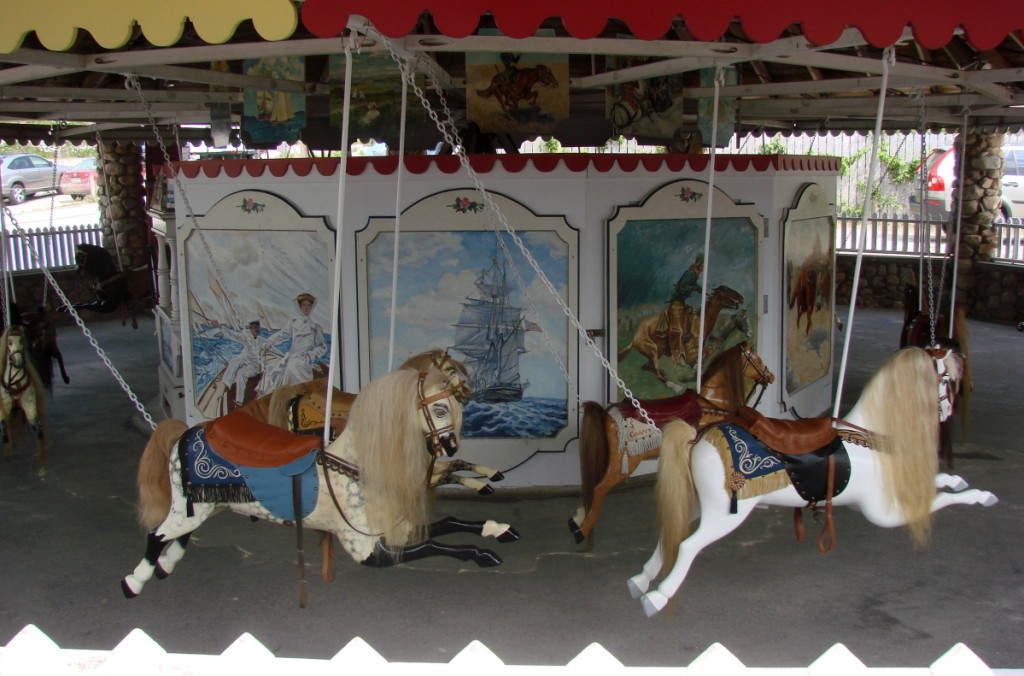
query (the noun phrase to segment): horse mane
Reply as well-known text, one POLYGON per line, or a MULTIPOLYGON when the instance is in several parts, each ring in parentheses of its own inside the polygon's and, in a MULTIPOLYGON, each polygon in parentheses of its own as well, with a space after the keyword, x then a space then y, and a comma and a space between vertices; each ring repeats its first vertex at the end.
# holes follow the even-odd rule
POLYGON ((731 402, 734 409, 745 402, 742 350, 742 344, 737 344, 722 352, 714 358, 706 369, 701 384, 709 385, 714 381, 716 389, 723 391, 719 398, 724 402, 731 402))
POLYGON ((895 352, 869 381, 861 398, 866 426, 875 434, 875 447, 881 466, 885 491, 889 498, 903 513, 915 545, 922 546, 928 542, 931 530, 932 503, 935 496, 934 477, 938 470, 938 393, 936 372, 930 356, 921 348, 909 347, 895 352))
POLYGON ((45 388, 42 380, 32 362, 29 351, 29 338, 21 326, 12 325, 5 328, 0 336, 0 375, 6 371, 9 359, 8 340, 9 335, 15 332, 21 334, 24 354, 23 364, 35 394, 37 415, 40 423, 45 425, 46 418, 45 403, 46 405, 45 388))
MULTIPOLYGON (((374 533, 381 533, 388 545, 396 547, 425 539, 429 516, 427 481, 431 459, 426 451, 424 438, 420 426, 421 417, 417 384, 421 374, 412 369, 399 369, 373 380, 360 392, 351 409, 346 430, 351 432, 355 463, 360 467, 369 529, 374 533)), ((424 390, 445 382, 443 375, 435 369, 425 373, 424 390)), ((454 422, 457 431, 461 430, 462 414, 460 404, 452 398, 454 422)))

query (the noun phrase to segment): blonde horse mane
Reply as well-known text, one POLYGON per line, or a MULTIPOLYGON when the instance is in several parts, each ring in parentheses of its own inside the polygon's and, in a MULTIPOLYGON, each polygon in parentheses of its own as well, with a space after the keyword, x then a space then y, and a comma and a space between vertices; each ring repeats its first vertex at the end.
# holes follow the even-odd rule
MULTIPOLYGON (((6 371, 10 357, 8 347, 8 338, 10 334, 16 332, 21 335, 24 355, 23 362, 23 367, 28 375, 35 397, 36 413, 41 425, 45 423, 46 417, 45 406, 46 402, 45 387, 32 362, 28 351, 29 339, 24 330, 19 326, 8 326, 4 330, 0 339, 0 375, 6 371)), ((5 420, 9 419, 9 413, 0 410, 0 415, 3 415, 5 420)), ((16 399, 12 404, 11 414, 14 407, 17 403, 16 399)))
POLYGON ((934 478, 938 470, 938 378, 931 358, 922 348, 911 347, 895 352, 869 381, 861 397, 866 425, 875 434, 875 444, 887 496, 903 513, 915 545, 922 546, 930 539, 932 520, 932 505, 935 495, 934 478))
POLYGON ((662 443, 655 492, 658 529, 662 555, 662 570, 671 570, 675 564, 680 543, 691 533, 691 502, 695 495, 690 466, 690 453, 696 437, 696 430, 684 421, 676 419, 666 424, 662 433, 662 443))
MULTIPOLYGON (((422 418, 417 382, 422 374, 412 369, 399 369, 373 380, 360 392, 351 409, 347 430, 351 430, 354 455, 353 460, 360 468, 369 528, 374 533, 382 533, 388 545, 398 547, 425 539, 430 509, 427 486, 430 457, 426 450, 425 441, 420 425, 422 418)), ((434 369, 424 375, 424 391, 445 382, 444 375, 434 369)), ((460 405, 453 399, 452 408, 456 432, 461 431, 462 413, 460 405)))

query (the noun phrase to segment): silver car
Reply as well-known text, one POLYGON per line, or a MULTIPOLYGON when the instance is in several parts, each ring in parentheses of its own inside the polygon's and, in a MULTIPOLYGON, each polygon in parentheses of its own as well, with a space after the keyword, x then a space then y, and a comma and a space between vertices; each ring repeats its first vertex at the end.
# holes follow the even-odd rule
POLYGON ((0 157, 0 179, 2 179, 2 197, 14 204, 20 204, 37 192, 57 191, 63 171, 59 168, 55 171, 53 162, 45 158, 31 154, 14 154, 0 157))

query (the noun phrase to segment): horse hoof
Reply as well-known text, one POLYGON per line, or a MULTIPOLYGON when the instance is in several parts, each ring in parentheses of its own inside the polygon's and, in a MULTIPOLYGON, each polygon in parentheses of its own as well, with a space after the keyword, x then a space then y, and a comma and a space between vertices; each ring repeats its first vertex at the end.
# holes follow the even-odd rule
POLYGON ((481 551, 476 559, 478 566, 482 568, 489 568, 501 565, 503 561, 498 555, 488 550, 481 551))
POLYGON ((128 583, 126 579, 122 579, 121 584, 121 588, 124 595, 126 599, 132 599, 138 596, 138 592, 133 591, 128 583))
POLYGON ((644 575, 640 574, 630 578, 627 582, 627 586, 631 596, 634 599, 640 599, 646 592, 649 586, 649 582, 644 575))
POLYGON ((489 477, 489 480, 497 482, 498 481, 502 481, 505 477, 503 473, 498 471, 489 477))
POLYGON ((993 494, 987 491, 980 504, 985 507, 990 507, 996 505, 999 501, 998 497, 993 494))
POLYGON ((668 599, 661 593, 656 590, 642 596, 644 597, 641 600, 646 617, 652 617, 663 609, 667 603, 668 599))
POLYGON ((520 536, 517 530, 513 527, 509 526, 507 530, 495 538, 497 541, 502 543, 515 542, 519 540, 520 536))
POLYGON ((62 376, 62 378, 65 384, 70 384, 70 378, 67 376, 62 376))
POLYGON ((158 564, 155 567, 154 571, 154 575, 156 579, 161 580, 165 579, 169 577, 170 573, 164 570, 162 566, 158 564))
POLYGON ((486 484, 476 492, 481 496, 485 496, 493 494, 495 491, 493 487, 487 484, 486 484))
POLYGON ((585 541, 585 537, 575 520, 571 517, 568 521, 568 527, 573 536, 575 540, 576 544, 581 544, 585 541))

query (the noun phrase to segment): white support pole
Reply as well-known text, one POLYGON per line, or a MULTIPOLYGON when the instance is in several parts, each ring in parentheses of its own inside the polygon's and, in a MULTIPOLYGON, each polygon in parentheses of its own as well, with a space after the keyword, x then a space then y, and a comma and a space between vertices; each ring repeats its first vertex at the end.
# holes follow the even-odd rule
POLYGON ((969 110, 964 110, 963 121, 961 129, 961 140, 958 177, 958 188, 957 211, 953 247, 953 268, 951 284, 949 320, 949 327, 948 334, 949 338, 954 338, 957 281, 960 243, 963 209, 964 182, 966 159, 966 141, 969 110))
POLYGON ((720 92, 724 76, 723 66, 716 66, 714 81, 715 92, 713 101, 712 134, 710 149, 707 208, 706 213, 704 245, 704 262, 700 284, 701 302, 699 322, 697 332, 696 391, 700 393, 702 382, 704 335, 704 324, 706 315, 707 295, 707 282, 711 258, 711 253, 710 249, 713 206, 717 134, 720 92))
POLYGON ((395 198, 395 214, 391 303, 388 363, 388 372, 394 369, 394 347, 396 327, 397 297, 397 290, 399 266, 399 259, 400 227, 402 208, 402 191, 406 134, 408 93, 405 71, 406 67, 405 63, 400 61, 398 65, 402 73, 402 86, 400 128, 396 193, 395 198))

